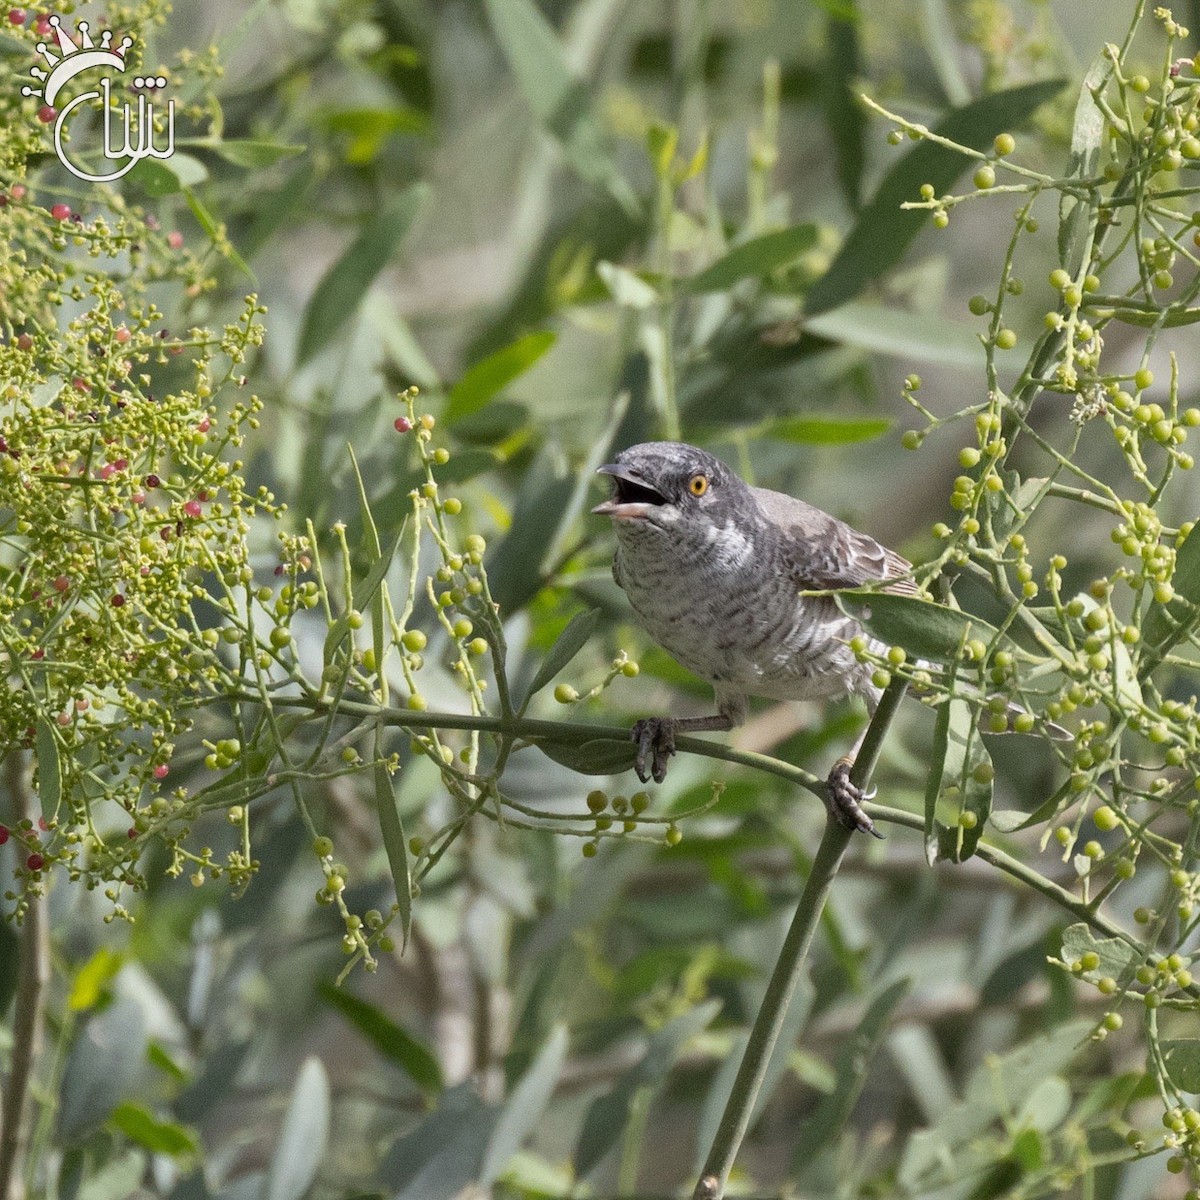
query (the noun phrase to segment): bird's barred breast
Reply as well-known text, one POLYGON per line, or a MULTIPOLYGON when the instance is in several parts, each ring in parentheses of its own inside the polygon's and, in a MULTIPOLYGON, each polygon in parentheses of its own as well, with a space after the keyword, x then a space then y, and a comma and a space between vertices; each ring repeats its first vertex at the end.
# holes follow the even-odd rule
POLYGON ((615 573, 639 619, 651 637, 688 669, 722 691, 780 699, 824 699, 870 689, 863 667, 846 644, 861 628, 841 613, 831 599, 802 596, 786 564, 756 539, 755 545, 735 526, 714 527, 713 536, 699 540, 668 538, 658 530, 620 529, 615 573))

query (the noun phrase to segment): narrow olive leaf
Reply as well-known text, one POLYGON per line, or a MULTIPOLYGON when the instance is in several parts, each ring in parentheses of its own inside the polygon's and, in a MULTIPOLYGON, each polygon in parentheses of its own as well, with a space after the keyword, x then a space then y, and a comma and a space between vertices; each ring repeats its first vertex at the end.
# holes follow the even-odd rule
POLYGON ((855 0, 847 0, 840 11, 827 12, 821 94, 826 125, 833 145, 838 180, 851 211, 856 213, 861 205, 861 189, 865 155, 864 150, 867 116, 855 93, 861 72, 861 57, 859 32, 860 14, 855 0))
POLYGON ((834 594, 839 606, 849 615, 854 617, 879 639, 902 647, 912 656, 944 663, 956 660, 961 647, 966 640, 979 638, 990 643, 998 632, 992 625, 968 613, 916 598, 879 592, 843 591, 834 594))
POLYGON ((549 1104, 560 1076, 568 1045, 567 1026, 557 1022, 546 1041, 502 1108, 493 1131, 480 1172, 478 1183, 485 1190, 497 1180, 507 1164, 541 1120, 549 1104))
POLYGON ((35 754, 38 768, 38 792, 42 815, 49 822, 56 818, 61 801, 62 789, 62 773, 57 739, 52 727, 45 717, 39 714, 36 720, 35 754))
POLYGON ((887 432, 894 423, 889 418, 845 417, 829 414, 813 414, 804 416, 790 417, 773 422, 760 431, 761 436, 773 440, 812 445, 851 444, 875 439, 887 432))
POLYGON ((148 158, 139 161, 128 177, 149 195, 156 198, 181 192, 184 187, 194 187, 208 178, 208 171, 202 162, 190 155, 177 153, 167 160, 148 158))
POLYGON ((395 888, 402 931, 401 951, 406 948, 411 926, 411 876, 407 843, 391 780, 385 765, 379 761, 374 768, 375 803, 385 849, 395 888))
POLYGON ((297 350, 297 366, 307 362, 334 340, 358 309, 361 299, 390 260, 410 228, 429 191, 427 184, 417 182, 389 201, 373 216, 354 241, 322 278, 304 312, 297 350))
POLYGON ((19 975, 20 953, 20 942, 8 921, 0 921, 0 1019, 6 1014, 10 1003, 17 989, 19 975))
POLYGON ((632 768, 636 759, 637 749, 632 741, 618 741, 607 739, 598 739, 578 744, 540 739, 535 743, 540 751, 552 760, 581 774, 590 775, 607 775, 621 773, 632 768))
POLYGON ((1132 946, 1117 938, 1097 938, 1086 923, 1080 922, 1065 928, 1062 937, 1062 961, 1069 965, 1079 960, 1087 953, 1095 953, 1098 957, 1098 966, 1083 971, 1083 977, 1093 982, 1103 977, 1118 979, 1135 968, 1140 961, 1137 950, 1132 946))
POLYGON ((692 293, 698 293, 725 290, 747 278, 762 278, 790 263, 817 244, 819 234, 816 224, 805 223, 755 237, 735 247, 715 262, 692 277, 679 281, 679 289, 692 293))
POLYGON ((839 1145, 841 1132, 850 1118, 876 1053, 886 1032, 892 1012, 911 988, 911 980, 904 978, 893 983, 874 998, 854 1033, 843 1045, 838 1055, 835 1067, 837 1082, 834 1092, 822 1098, 815 1112, 806 1120, 792 1154, 793 1169, 803 1170, 825 1150, 831 1152, 839 1145))
POLYGON ((1200 1092, 1200 1039, 1162 1039, 1159 1044, 1170 1080, 1182 1091, 1192 1093, 1200 1092))
MULTIPOLYGON (((368 601, 363 601, 361 597, 356 598, 357 604, 369 603, 372 620, 372 645, 375 658, 375 668, 379 681, 379 694, 386 703, 387 695, 387 681, 385 665, 388 644, 385 634, 385 604, 387 600, 387 586, 381 579, 368 601)), ((370 562, 377 564, 383 555, 377 527, 370 506, 365 485, 353 447, 348 444, 347 448, 355 477, 360 503, 360 511, 363 524, 363 549, 370 562)))
MULTIPOLYGON (((1103 87, 1113 70, 1112 61, 1106 49, 1093 60, 1080 85, 1074 116, 1069 158, 1064 177, 1071 179, 1088 179, 1095 176, 1098 169, 1106 121, 1103 113, 1095 101, 1093 93, 1103 87)), ((1059 265, 1074 277, 1081 264, 1087 226, 1092 209, 1092 204, 1063 190, 1060 194, 1058 239, 1059 265)))
POLYGON ((1165 316, 1158 312, 1130 308, 1099 306, 1095 307, 1088 305, 1089 316, 1102 317, 1109 317, 1126 324, 1142 327, 1173 328, 1193 324, 1200 320, 1200 308, 1178 307, 1173 306, 1166 309, 1165 316))
POLYGON ((257 285, 257 278, 248 264, 223 234, 217 221, 190 186, 183 186, 182 190, 185 200, 197 221, 218 250, 253 282, 257 285))
POLYGON ((861 348, 877 354, 955 366, 974 366, 982 362, 981 342, 974 331, 939 317, 864 303, 847 303, 834 310, 803 320, 803 330, 841 344, 861 348))
POLYGON ((551 349, 557 340, 557 335, 552 331, 539 331, 524 336, 472 366, 450 390, 445 416, 447 421, 456 422, 477 412, 514 380, 527 371, 551 349))
MULTIPOLYGON (((937 802, 941 789, 946 763, 950 722, 950 706, 948 701, 944 701, 938 706, 924 798, 924 844, 927 863, 932 866, 938 861, 939 851, 938 824, 935 819, 937 802)), ((949 684, 953 687, 953 677, 949 684)))
POLYGON ((110 1124, 132 1141, 153 1152, 176 1156, 195 1153, 200 1149, 195 1136, 181 1125, 157 1119, 150 1111, 138 1104, 127 1102, 117 1106, 109 1120, 110 1124))
POLYGON ((967 701, 952 699, 946 702, 950 710, 950 720, 945 781, 958 785, 962 812, 972 814, 975 822, 965 827, 958 822, 951 828, 947 846, 943 846, 941 857, 961 863, 973 855, 991 812, 994 774, 990 756, 979 729, 977 712, 967 701))
POLYGON ((397 1064, 427 1095, 436 1095, 443 1087, 442 1074, 437 1060, 430 1050, 376 1007, 328 981, 318 983, 318 992, 322 1000, 344 1017, 387 1058, 397 1064))
MULTIPOLYGON (((922 183, 932 184, 936 196, 945 193, 973 161, 950 149, 921 140, 888 171, 870 203, 864 207, 828 271, 808 291, 804 308, 811 316, 835 308, 861 293, 865 286, 899 263, 929 217, 926 210, 903 210, 901 204, 918 199, 922 183)), ((1063 88, 1065 80, 1050 80, 993 93, 962 107, 950 110, 934 131, 946 138, 978 150, 986 150, 999 132, 1010 131, 1063 88)))
MULTIPOLYGON (((361 582, 352 586, 353 604, 361 608, 372 601, 389 569, 407 521, 406 517, 399 530, 386 544, 385 548, 361 582)), ((350 633, 349 612, 339 617, 331 624, 324 643, 323 660, 326 665, 330 663, 342 641, 350 633)))
POLYGON ((308 1057, 299 1071, 263 1187, 261 1200, 301 1200, 311 1185, 326 1154, 330 1129, 330 1092, 328 1079, 321 1061, 315 1057, 308 1057))
POLYGON ((524 711, 533 695, 545 686, 574 659, 594 633, 601 615, 601 609, 595 608, 576 614, 559 635, 539 667, 519 708, 520 713, 524 711))
MULTIPOLYGON (((234 165, 249 168, 264 168, 270 166, 284 158, 300 154, 306 149, 305 145, 276 143, 268 140, 250 139, 225 139, 210 137, 177 138, 176 145, 208 150, 234 165)), ((174 155, 170 162, 176 161, 174 155)))
POLYGON ((720 1001, 710 1000, 673 1019, 650 1037, 645 1058, 619 1080, 610 1092, 594 1101, 587 1111, 574 1154, 574 1164, 578 1177, 583 1178, 596 1167, 621 1136, 630 1116, 630 1106, 634 1096, 642 1087, 657 1087, 663 1083, 679 1053, 690 1039, 709 1025, 721 1007, 720 1001))
POLYGON ((571 166, 584 180, 604 187, 629 215, 638 215, 639 203, 604 144, 600 128, 592 113, 586 85, 572 74, 555 31, 532 0, 485 0, 485 8, 492 28, 526 102, 549 133, 559 141, 571 166))

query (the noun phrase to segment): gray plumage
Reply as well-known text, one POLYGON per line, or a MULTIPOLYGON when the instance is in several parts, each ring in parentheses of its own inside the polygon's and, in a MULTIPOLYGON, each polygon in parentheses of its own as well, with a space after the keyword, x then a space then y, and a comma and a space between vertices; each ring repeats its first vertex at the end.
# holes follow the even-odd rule
POLYGON ((895 577, 885 590, 913 593, 908 561, 816 507, 780 493, 747 485, 712 454, 686 444, 665 442, 637 445, 623 452, 605 472, 615 477, 613 504, 645 487, 663 498, 661 503, 646 502, 643 515, 627 516, 612 510, 617 541, 613 573, 649 634, 689 670, 713 685, 719 710, 737 724, 744 719, 749 695, 788 700, 826 699, 858 693, 873 707, 878 697, 869 666, 858 662, 847 644, 862 628, 840 611, 832 598, 801 595, 806 590, 844 588, 895 577), (704 495, 693 496, 688 482, 698 475, 708 480, 704 495))
MULTIPOLYGON (((890 579, 885 591, 914 593, 908 561, 814 506, 777 492, 749 486, 712 454, 684 443, 656 442, 632 446, 600 470, 614 478, 613 497, 593 511, 612 517, 617 543, 612 573, 648 634, 684 666, 713 686, 720 717, 675 720, 640 722, 633 735, 643 743, 638 766, 642 777, 648 749, 655 751, 654 777, 661 778, 676 729, 728 728, 744 722, 750 695, 787 700, 829 699, 858 694, 874 709, 880 693, 871 681, 872 667, 857 661, 848 643, 862 628, 840 611, 832 597, 803 596, 805 590, 836 589, 890 579)), ((870 825, 864 815, 857 827, 870 825)))

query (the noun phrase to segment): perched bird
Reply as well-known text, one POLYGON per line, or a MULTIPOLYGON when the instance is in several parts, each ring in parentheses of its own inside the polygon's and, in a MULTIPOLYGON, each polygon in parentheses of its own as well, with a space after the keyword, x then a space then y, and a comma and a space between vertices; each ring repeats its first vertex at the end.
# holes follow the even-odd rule
MULTIPOLYGON (((848 642, 863 629, 828 596, 803 595, 804 591, 845 588, 886 580, 885 591, 914 594, 910 562, 822 510, 787 495, 748 485, 716 457, 692 445, 656 441, 629 447, 598 471, 613 478, 613 496, 591 511, 612 518, 617 541, 612 573, 648 634, 684 666, 714 687, 717 714, 701 717, 644 719, 634 725, 631 735, 638 745, 636 768, 640 780, 663 781, 677 732, 729 730, 745 721, 750 695, 785 700, 831 699, 858 694, 873 713, 882 692, 872 683, 872 666, 858 661, 848 642)), ((837 762, 828 778, 829 808, 844 825, 880 836, 861 806, 863 792, 849 781, 851 756, 837 762)))

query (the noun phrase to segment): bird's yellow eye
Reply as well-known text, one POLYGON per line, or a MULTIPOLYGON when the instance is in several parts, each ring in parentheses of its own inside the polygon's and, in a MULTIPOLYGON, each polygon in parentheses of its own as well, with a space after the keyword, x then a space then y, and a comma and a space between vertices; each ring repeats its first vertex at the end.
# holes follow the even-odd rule
POLYGON ((702 474, 697 474, 692 476, 689 482, 689 489, 692 494, 697 497, 703 496, 708 488, 709 482, 707 477, 702 474))

